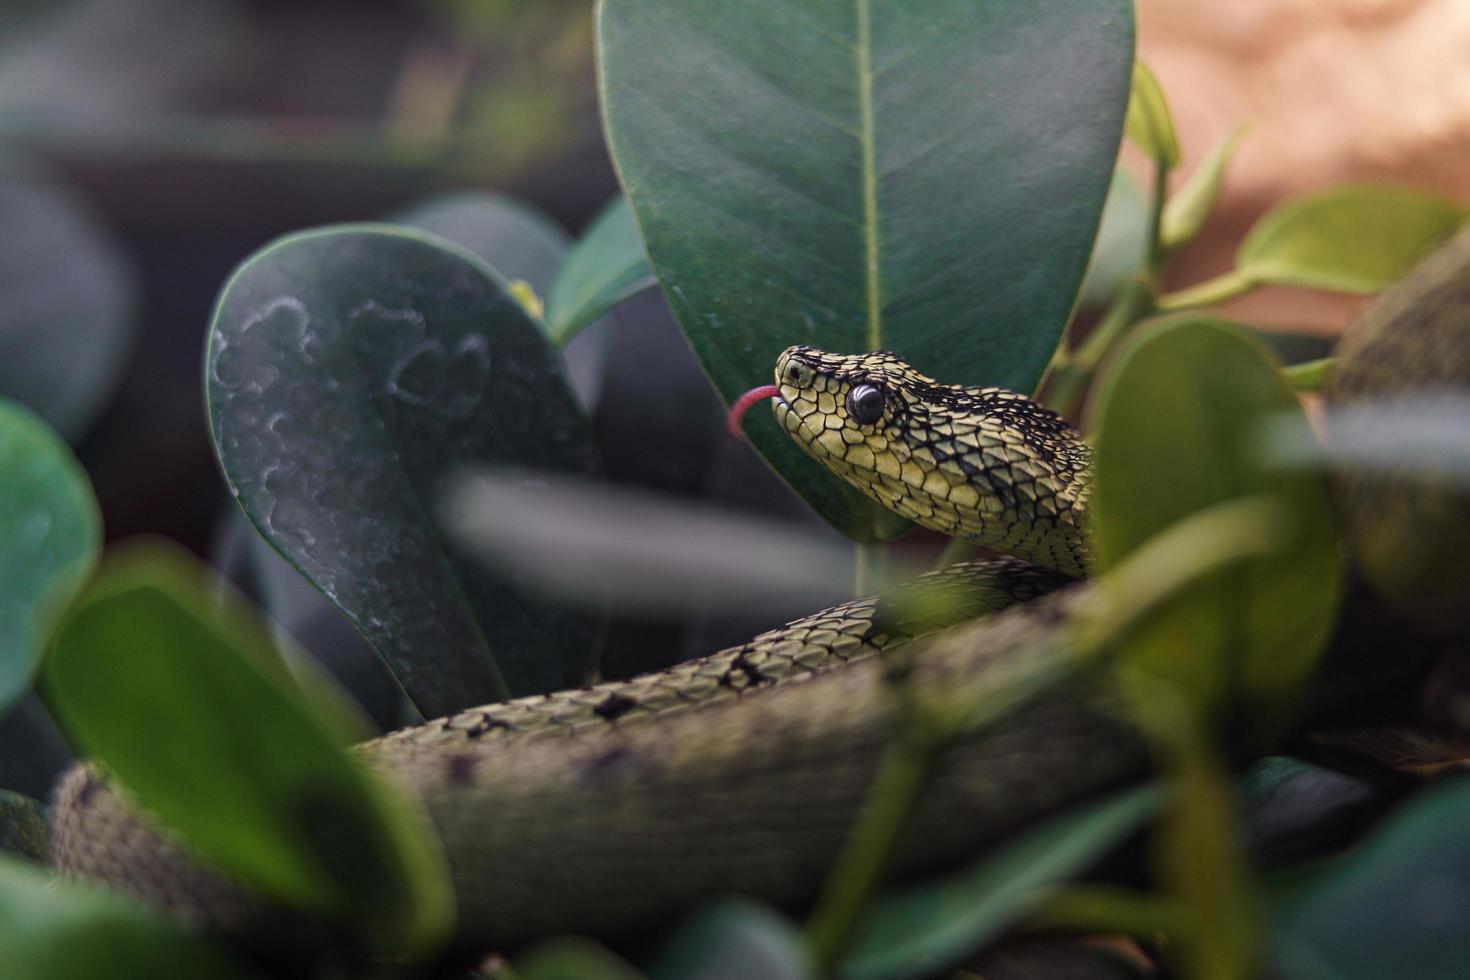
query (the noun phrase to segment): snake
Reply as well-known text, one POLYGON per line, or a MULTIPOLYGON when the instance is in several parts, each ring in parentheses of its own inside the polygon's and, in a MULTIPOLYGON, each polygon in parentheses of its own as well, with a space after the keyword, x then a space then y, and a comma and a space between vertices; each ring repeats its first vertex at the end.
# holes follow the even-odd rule
MULTIPOLYGON (((939 568, 908 587, 910 595, 941 595, 940 604, 900 601, 904 592, 854 599, 765 632, 738 646, 642 676, 479 707, 394 732, 356 747, 358 759, 420 800, 447 857, 457 908, 457 941, 481 948, 512 948, 557 931, 603 936, 647 934, 713 896, 738 892, 793 911, 811 905, 849 833, 900 718, 892 665, 903 662, 905 704, 975 704, 1057 653, 1043 638, 1056 633, 1092 589, 1088 518, 1093 450, 1064 418, 1021 394, 998 388, 940 384, 890 352, 839 354, 797 345, 778 356, 773 381, 736 403, 734 420, 757 400, 770 399, 776 424, 835 477, 914 522, 1001 554, 939 568)), ((1083 668, 1013 708, 1000 724, 979 726, 952 741, 936 759, 890 870, 899 877, 945 870, 1066 807, 1135 781, 1151 770, 1148 745, 1125 719, 1105 670, 1083 668)), ((92 765, 67 772, 55 791, 50 832, 51 862, 60 875, 110 885, 223 934, 249 935, 281 914, 246 884, 212 867, 92 765)), ((1398 327, 1389 344, 1421 344, 1411 324, 1398 327)), ((1382 333, 1382 317, 1365 316, 1359 332, 1382 333)), ((1461 316, 1449 328, 1470 341, 1470 318, 1461 316)))

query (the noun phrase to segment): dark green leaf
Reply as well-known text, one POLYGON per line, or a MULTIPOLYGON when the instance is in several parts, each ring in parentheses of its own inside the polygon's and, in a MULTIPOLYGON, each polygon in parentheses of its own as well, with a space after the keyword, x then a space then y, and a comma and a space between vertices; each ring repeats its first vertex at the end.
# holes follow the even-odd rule
POLYGON ((155 980, 165 977, 180 980, 241 980, 252 975, 231 962, 219 948, 185 929, 179 922, 126 898, 67 882, 56 882, 51 873, 0 855, 0 971, 9 980, 155 980))
POLYGON ((388 663, 420 710, 431 716, 500 698, 575 685, 583 680, 595 654, 595 623, 533 596, 509 576, 484 570, 451 550, 435 517, 442 479, 459 466, 478 463, 535 467, 590 475, 596 469, 593 433, 567 386, 558 353, 492 270, 448 242, 385 227, 347 226, 288 237, 257 254, 229 282, 219 302, 209 343, 207 389, 215 445, 229 484, 257 529, 346 613, 388 663))
POLYGON ((101 548, 101 517, 87 477, 62 440, 27 409, 0 400, 0 695, 1 714, 25 691, 55 619, 89 577, 101 548))
POLYGON ((1464 829, 1470 818, 1470 781, 1460 778, 1425 792, 1410 802, 1367 841, 1293 893, 1273 918, 1279 975, 1306 980, 1457 980, 1465 976, 1470 950, 1470 851, 1464 829))
MULTIPOLYGON (((1124 0, 1035 0, 1007 3, 937 0, 919 5, 849 0, 606 0, 599 21, 601 83, 609 142, 660 282, 705 369, 726 400, 771 379, 775 360, 784 347, 803 342, 846 353, 889 347, 945 382, 1034 390, 1067 321, 1094 239, 1120 136, 1132 61, 1132 4, 1124 0)), ((858 539, 901 533, 903 524, 824 472, 762 413, 748 429, 769 463, 831 523, 858 539)))
POLYGON ((643 980, 643 975, 611 952, 589 940, 570 937, 548 941, 535 948, 516 962, 514 974, 516 980, 643 980))
MULTIPOLYGON (((595 407, 600 397, 607 342, 607 328, 592 322, 606 310, 598 310, 571 332, 561 329, 551 317, 552 300, 567 271, 585 242, 568 252, 568 235, 545 215, 513 199, 489 192, 460 192, 439 197, 397 215, 396 221, 440 236, 468 248, 509 281, 525 283, 547 307, 545 319, 534 317, 564 351, 569 379, 583 406, 595 407)), ((641 240, 636 240, 641 254, 641 240)))
POLYGON ((1091 518, 1103 568, 1111 568, 1156 534, 1193 513, 1225 501, 1260 494, 1278 495, 1291 518, 1281 552, 1264 559, 1236 564, 1184 595, 1132 638, 1129 664, 1185 688, 1198 709, 1217 712, 1227 705, 1248 710, 1254 735, 1266 739, 1289 714, 1330 630, 1339 588, 1340 568, 1327 484, 1319 475, 1282 472, 1267 465, 1257 443, 1265 419, 1306 429, 1307 422, 1270 353, 1234 325, 1205 318, 1174 318, 1142 332, 1119 354, 1095 404, 1097 463, 1091 518))
POLYGON ((17 793, 0 789, 0 851, 44 863, 48 855, 46 809, 37 801, 17 793))
POLYGON ((802 937, 787 919, 766 907, 747 900, 733 899, 713 904, 700 911, 673 936, 650 971, 654 980, 799 980, 816 976, 802 937))
POLYGON ((1158 166, 1169 170, 1180 163, 1180 149, 1167 100, 1157 79, 1143 62, 1135 63, 1126 119, 1126 132, 1129 139, 1158 166))
POLYGON ((69 439, 79 437, 106 402, 129 348, 137 288, 130 268, 109 234, 81 204, 54 188, 28 181, 0 181, 0 328, 0 396, 24 403, 69 439))
POLYGON ((1086 308, 1101 308, 1110 301, 1124 282, 1142 267, 1147 257, 1149 229, 1148 224, 1149 214, 1147 202, 1135 179, 1120 168, 1115 171, 1104 209, 1092 256, 1079 298, 1080 305, 1086 308))
POLYGON ((1186 182, 1169 199, 1162 213, 1160 235, 1165 248, 1177 248, 1193 240, 1200 231, 1219 197, 1223 187, 1227 169, 1237 147, 1250 128, 1243 124, 1235 128, 1194 171, 1186 182))
POLYGON ((1377 186, 1339 188, 1291 200, 1271 210, 1257 222, 1240 247, 1236 260, 1237 272, 1253 282, 1336 290, 1353 293, 1372 293, 1385 288, 1408 272, 1418 261, 1462 226, 1470 213, 1465 205, 1417 190, 1377 186))
POLYGON ((624 197, 612 200, 593 221, 579 241, 573 246, 546 297, 546 319, 554 340, 563 344, 607 311, 656 283, 634 216, 624 197))
POLYGON ((200 853, 277 900, 322 915, 350 917, 372 944, 389 951, 426 947, 443 938, 452 921, 452 900, 438 847, 409 805, 350 758, 344 748, 362 733, 361 721, 338 690, 306 660, 296 664, 295 683, 276 655, 266 626, 229 601, 220 602, 203 578, 206 573, 179 555, 154 547, 108 559, 93 586, 77 601, 59 629, 47 665, 47 692, 59 718, 80 746, 103 763, 140 803, 176 829, 200 853))
POLYGON ((966 870, 931 884, 881 897, 856 930, 857 940, 839 974, 848 980, 877 980, 881 978, 934 975, 980 946, 1039 905, 1050 891, 1135 831, 1156 812, 1161 796, 1156 786, 1128 789, 1098 803, 1085 805, 1058 817, 966 870))

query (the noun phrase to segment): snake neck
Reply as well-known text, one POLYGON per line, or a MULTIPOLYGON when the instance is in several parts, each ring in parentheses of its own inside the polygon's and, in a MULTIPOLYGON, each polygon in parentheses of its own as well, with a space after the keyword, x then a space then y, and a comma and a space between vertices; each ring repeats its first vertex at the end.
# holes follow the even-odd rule
POLYGON ((1086 514, 1091 472, 1091 450, 1060 415, 1014 392, 998 388, 975 388, 938 384, 891 353, 836 355, 805 346, 786 350, 775 366, 778 392, 773 405, 777 421, 805 451, 833 473, 884 506, 922 526, 1071 575, 1086 575, 1091 562, 1086 514))

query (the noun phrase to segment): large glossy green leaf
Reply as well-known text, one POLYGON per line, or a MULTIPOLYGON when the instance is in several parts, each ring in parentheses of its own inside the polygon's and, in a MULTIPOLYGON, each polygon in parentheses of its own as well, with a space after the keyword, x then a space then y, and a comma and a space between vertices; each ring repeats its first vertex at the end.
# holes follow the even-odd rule
POLYGON ((108 399, 130 347, 137 287, 132 270, 111 236, 79 201, 57 188, 34 180, 0 180, 0 345, 0 398, 14 399, 31 408, 69 439, 79 437, 108 399))
POLYGON ((1188 691, 1195 705, 1210 712, 1229 704, 1245 713, 1256 736, 1267 737, 1288 714, 1326 639, 1339 592, 1340 568, 1327 485, 1318 474, 1281 472, 1268 465, 1258 444, 1265 424, 1308 426, 1295 397, 1270 354, 1241 329, 1222 321, 1184 317, 1144 330, 1124 348, 1104 380, 1092 417, 1097 455, 1092 511, 1095 538, 1105 570, 1178 520, 1218 503, 1259 494, 1278 495, 1291 518, 1282 551, 1268 558, 1233 565, 1183 596, 1131 639, 1130 663, 1149 674, 1160 675, 1188 691))
POLYGON ((1425 255, 1449 237, 1470 218, 1470 209, 1461 203, 1413 189, 1376 186, 1338 188, 1285 202, 1262 217, 1243 241, 1236 257, 1237 272, 1254 282, 1337 290, 1354 293, 1372 293, 1385 288, 1407 273, 1425 255))
POLYGON ((546 318, 553 337, 562 344, 610 309, 656 283, 639 230, 626 198, 619 196, 609 203, 592 222, 582 237, 570 251, 546 298, 546 318))
POLYGON ((1361 845, 1291 894, 1273 918, 1274 942, 1281 975, 1304 980, 1458 980, 1466 975, 1470 949, 1470 851, 1464 830, 1470 817, 1470 781, 1460 778, 1422 793, 1361 845))
POLYGON ((381 226, 344 226, 287 237, 252 257, 228 283, 219 301, 209 342, 206 381, 214 441, 227 481, 257 529, 347 614, 383 657, 421 711, 434 716, 480 702, 573 685, 583 680, 595 654, 596 630, 592 619, 549 604, 508 576, 465 561, 442 536, 437 517, 439 489, 449 472, 468 464, 517 465, 586 474, 596 471, 592 430, 567 386, 559 354, 491 269, 447 241, 381 226))
POLYGON ((671 937, 650 971, 654 980, 802 980, 816 976, 801 933, 791 922, 773 910, 749 900, 730 899, 711 904, 698 912, 671 937))
POLYGON ((933 883, 881 897, 856 931, 857 940, 839 974, 848 980, 862 980, 935 975, 979 947, 1040 904, 1053 889, 1135 831, 1157 811, 1161 795, 1155 786, 1128 789, 1100 802, 1088 804, 1057 817, 966 870, 933 883))
MULTIPOLYGON (((601 88, 609 142, 659 280, 704 368, 727 401, 772 377, 775 359, 786 346, 803 342, 846 353, 889 347, 946 382, 1034 389, 1068 319, 1093 240, 1120 138, 1132 63, 1132 4, 1124 0, 938 0, 921 4, 848 0, 603 0, 599 22, 601 88)), ((770 464, 831 523, 857 538, 891 536, 903 526, 824 472, 761 412, 748 431, 770 464)))
POLYGON ((60 721, 82 748, 103 763, 139 802, 181 833, 195 850, 278 901, 318 914, 348 919, 371 945, 389 951, 425 948, 444 938, 452 922, 452 900, 443 859, 422 815, 348 756, 346 748, 365 728, 336 686, 304 660, 288 676, 264 624, 211 590, 205 570, 179 555, 155 546, 111 557, 59 627, 47 664, 46 690, 60 721))
POLYGON ((8 980, 150 980, 166 977, 181 980, 243 980, 254 975, 232 962, 222 950, 182 924, 131 899, 67 882, 57 882, 51 873, 0 854, 0 973, 8 980))
POLYGON ((86 581, 101 549, 101 517, 87 477, 64 443, 39 418, 20 406, 0 400, 0 677, 0 714, 26 690, 55 618, 86 581))

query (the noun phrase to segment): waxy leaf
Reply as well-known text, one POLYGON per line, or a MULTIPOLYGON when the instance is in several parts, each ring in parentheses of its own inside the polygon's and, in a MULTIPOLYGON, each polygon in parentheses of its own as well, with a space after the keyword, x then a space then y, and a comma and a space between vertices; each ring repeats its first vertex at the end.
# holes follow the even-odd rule
POLYGON ((180 833, 192 848, 276 901, 356 925, 364 941, 388 953, 428 948, 445 938, 454 914, 447 873, 425 817, 348 755, 347 746, 364 732, 362 720, 328 678, 303 659, 288 675, 264 624, 210 588, 206 570, 175 553, 154 547, 111 557, 59 627, 47 664, 46 689, 61 723, 83 749, 104 764, 138 802, 180 833))
POLYGON ((105 228, 80 203, 58 189, 39 182, 0 179, 0 317, 0 397, 24 403, 70 440, 81 436, 108 399, 129 352, 138 287, 131 267, 105 228))
POLYGON ((496 464, 590 474, 596 469, 592 429, 569 390, 558 352, 493 271, 446 241, 382 226, 346 226, 287 237, 257 254, 234 275, 219 299, 207 354, 207 395, 217 454, 232 490, 255 527, 335 603, 373 644, 420 710, 432 717, 483 702, 574 685, 584 679, 596 653, 595 622, 542 600, 508 575, 469 562, 450 545, 435 518, 442 481, 461 465, 496 464))
POLYGON ((1374 832, 1370 838, 1288 897, 1273 917, 1277 959, 1284 976, 1326 980, 1394 980, 1403 976, 1423 980, 1457 980, 1465 975, 1470 952, 1470 857, 1464 829, 1470 817, 1470 782, 1459 777, 1419 794, 1374 832))
POLYGON ((1179 599, 1136 634, 1129 644, 1129 665, 1163 677, 1189 692, 1191 706, 1202 711, 1244 710, 1256 737, 1267 738, 1289 715, 1329 633, 1339 590, 1340 566, 1327 483, 1319 474, 1283 472, 1270 466, 1258 443, 1265 423, 1308 427, 1297 400, 1271 355, 1241 329, 1221 321, 1181 316, 1142 331, 1122 350, 1104 379, 1092 416, 1097 458, 1092 510, 1094 537, 1105 569, 1112 568, 1155 535, 1184 518, 1216 504, 1258 494, 1278 495, 1290 518, 1281 553, 1228 567, 1179 599))
POLYGON ((1135 64, 1126 120, 1126 132, 1129 139, 1159 167, 1169 170, 1180 163, 1180 149, 1170 109, 1162 88, 1150 69, 1140 61, 1135 64))
POLYGON ((934 975, 956 963, 1042 903, 1050 892, 1136 831, 1157 811, 1161 796, 1156 786, 1127 789, 1099 802, 1086 804, 1056 817, 968 869, 926 885, 890 893, 877 901, 855 933, 858 938, 838 974, 846 980, 883 980, 887 978, 934 975))
POLYGON ((616 305, 657 284, 633 214, 625 198, 619 196, 609 203, 591 223, 581 239, 571 248, 546 298, 546 321, 556 342, 563 344, 616 305))
POLYGON ((1363 186, 1340 188, 1291 200, 1271 210, 1255 224, 1237 252, 1236 271, 1251 282, 1316 288, 1366 294, 1384 289, 1407 273, 1425 255, 1447 239, 1470 218, 1470 209, 1460 203, 1408 188, 1363 186))
MULTIPOLYGON (((920 5, 857 0, 604 0, 599 19, 600 80, 609 143, 656 273, 696 354, 726 402, 771 378, 776 358, 787 345, 805 343, 844 353, 890 348, 944 382, 1034 390, 1068 320, 1093 241, 1119 144, 1132 64, 1133 5, 1125 0, 933 0, 920 5)), ((747 428, 757 448, 782 477, 831 523, 856 539, 889 538, 906 526, 825 472, 762 412, 747 428)))
POLYGON ((7 980, 155 980, 165 977, 181 980, 245 980, 257 976, 231 962, 222 950, 177 920, 127 897, 69 882, 58 882, 50 872, 0 854, 0 968, 7 980))
POLYGON ((791 922, 773 910, 749 900, 731 899, 706 905, 674 934, 660 954, 651 971, 652 980, 805 980, 817 976, 801 933, 791 922))
POLYGON ((1228 166, 1239 144, 1250 129, 1247 125, 1236 127, 1193 172, 1188 179, 1169 199, 1162 212, 1160 234, 1163 245, 1167 248, 1177 248, 1191 241, 1199 233, 1222 191, 1228 166))
POLYGON ((101 517, 87 477, 63 441, 28 409, 0 400, 0 715, 26 691, 54 621, 89 577, 101 548, 101 517))
POLYGON ((1137 181, 1120 167, 1114 173, 1087 272, 1079 297, 1079 305, 1085 308, 1101 308, 1111 301, 1125 281, 1139 270, 1146 262, 1149 239, 1149 208, 1137 181))

